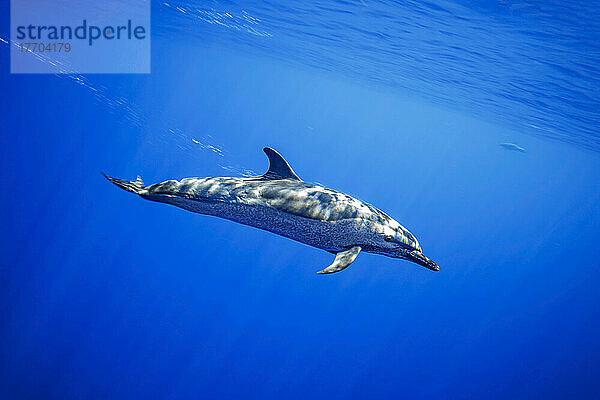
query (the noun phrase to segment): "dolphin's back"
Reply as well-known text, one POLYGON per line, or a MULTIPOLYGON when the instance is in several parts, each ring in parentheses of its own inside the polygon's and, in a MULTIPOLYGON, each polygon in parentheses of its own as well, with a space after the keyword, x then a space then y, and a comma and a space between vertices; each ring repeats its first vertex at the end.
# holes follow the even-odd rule
POLYGON ((207 178, 187 178, 180 181, 171 180, 146 187, 145 197, 161 201, 155 197, 168 196, 176 196, 194 201, 209 202, 219 202, 270 207, 279 211, 315 220, 332 222, 350 219, 365 219, 377 222, 389 221, 390 217, 374 207, 352 197, 334 190, 301 181, 285 179, 281 180, 266 181, 250 178, 217 177, 207 178))

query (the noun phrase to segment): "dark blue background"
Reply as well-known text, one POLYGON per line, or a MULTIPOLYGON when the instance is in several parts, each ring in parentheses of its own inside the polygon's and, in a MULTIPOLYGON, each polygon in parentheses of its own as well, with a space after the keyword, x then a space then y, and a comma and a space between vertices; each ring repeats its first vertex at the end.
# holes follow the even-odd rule
MULTIPOLYGON (((559 131, 570 144, 525 134, 516 128, 528 109, 500 115, 476 98, 455 97, 455 107, 419 92, 361 78, 333 65, 319 69, 279 48, 243 47, 256 38, 244 30, 195 20, 194 38, 165 23, 168 11, 159 3, 154 5, 152 75, 84 75, 83 85, 72 77, 9 74, 8 45, 0 42, 0 111, 3 123, 0 139, 0 255, 0 397, 8 399, 255 398, 597 398, 600 393, 597 371, 600 363, 599 322, 600 164, 594 137, 579 141, 587 132, 559 131), (416 235, 426 254, 442 267, 437 274, 411 263, 362 253, 350 268, 328 277, 314 274, 333 260, 328 253, 262 231, 140 199, 109 184, 99 172, 133 180, 138 173, 148 183, 173 178, 260 173, 268 166, 261 148, 268 145, 280 150, 301 178, 349 193, 388 212, 416 235), (497 144, 511 140, 528 149, 525 154, 507 151, 497 144), (470 102, 476 102, 487 112, 467 112, 470 102), (495 113, 493 124, 481 117, 495 113)), ((584 75, 573 81, 597 97, 597 76, 584 75)), ((272 19, 265 22, 274 39, 285 42, 272 19)), ((315 43, 296 38, 308 54, 321 49, 315 43)), ((209 3, 204 9, 228 11, 228 3, 209 3)), ((483 16, 496 11, 481 4, 470 6, 483 16)), ((389 18, 409 18, 409 6, 389 18)), ((3 24, 8 24, 8 6, 2 5, 3 24)))

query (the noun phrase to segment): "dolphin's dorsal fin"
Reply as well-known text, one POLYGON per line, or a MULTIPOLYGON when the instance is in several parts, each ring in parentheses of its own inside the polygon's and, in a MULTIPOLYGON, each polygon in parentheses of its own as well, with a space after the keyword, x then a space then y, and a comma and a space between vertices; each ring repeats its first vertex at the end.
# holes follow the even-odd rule
POLYGON ((301 180, 295 173, 289 165, 281 155, 276 151, 270 148, 266 147, 263 150, 269 158, 270 164, 268 171, 265 174, 261 176, 261 179, 268 180, 272 180, 289 179, 301 181, 301 180))
POLYGON ((344 251, 338 252, 334 261, 331 265, 326 268, 322 270, 316 273, 323 274, 328 274, 337 272, 342 270, 349 266, 356 258, 361 250, 361 246, 355 246, 351 248, 344 251))

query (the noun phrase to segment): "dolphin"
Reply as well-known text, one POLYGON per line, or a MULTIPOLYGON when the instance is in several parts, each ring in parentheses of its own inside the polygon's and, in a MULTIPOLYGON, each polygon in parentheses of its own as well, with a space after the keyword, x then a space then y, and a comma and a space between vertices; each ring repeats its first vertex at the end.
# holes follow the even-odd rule
POLYGON ((424 255, 416 238, 405 228, 382 211, 347 194, 302 181, 280 154, 269 147, 263 149, 270 161, 269 170, 262 175, 251 177, 220 177, 186 178, 179 181, 171 180, 146 186, 139 176, 133 181, 118 179, 104 175, 109 181, 126 190, 149 200, 170 204, 196 213, 215 216, 269 231, 311 246, 336 254, 333 264, 317 272, 324 275, 340 271, 349 266, 361 251, 412 261, 431 270, 438 271, 440 267, 424 255))
POLYGON ((520 152, 526 152, 526 149, 514 143, 507 142, 505 143, 498 144, 507 150, 510 150, 520 152))

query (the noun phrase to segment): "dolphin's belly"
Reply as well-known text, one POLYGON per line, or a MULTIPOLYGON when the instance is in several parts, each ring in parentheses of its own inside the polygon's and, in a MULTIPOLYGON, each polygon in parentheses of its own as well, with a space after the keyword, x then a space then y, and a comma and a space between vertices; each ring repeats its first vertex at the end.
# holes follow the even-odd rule
POLYGON ((150 200, 172 204, 184 209, 197 213, 216 216, 246 225, 269 231, 311 246, 330 251, 338 251, 360 243, 370 243, 372 233, 366 222, 359 219, 349 219, 337 221, 323 221, 304 217, 285 212, 269 206, 260 204, 248 204, 233 202, 211 201, 201 201, 168 195, 151 196, 146 196, 150 200))
POLYGON ((238 178, 187 178, 180 181, 172 180, 149 186, 140 195, 146 199, 172 204, 193 212, 216 216, 272 232, 315 247, 334 251, 361 244, 366 251, 381 241, 381 235, 395 235, 400 232, 406 245, 418 247, 416 240, 406 229, 381 211, 348 195, 329 189, 299 181, 286 180, 266 181, 257 181, 238 178))

